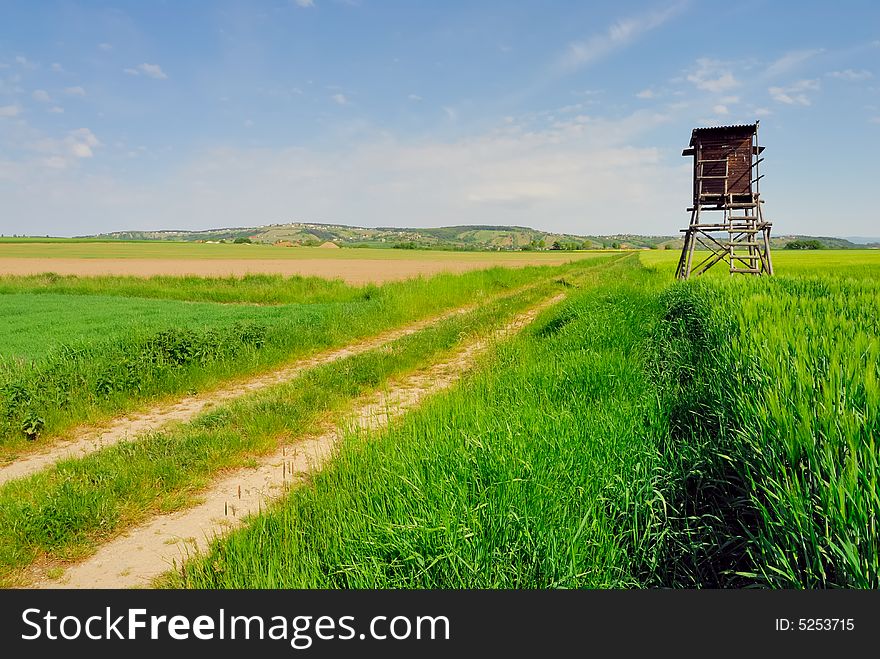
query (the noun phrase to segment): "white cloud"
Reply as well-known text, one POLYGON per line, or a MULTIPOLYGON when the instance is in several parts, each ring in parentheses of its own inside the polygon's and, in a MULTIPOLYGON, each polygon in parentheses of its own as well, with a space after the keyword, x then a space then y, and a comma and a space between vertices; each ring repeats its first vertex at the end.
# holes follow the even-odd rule
POLYGON ((51 102, 51 98, 47 91, 39 89, 32 92, 32 98, 37 101, 44 102, 51 102))
POLYGON ((722 104, 715 104, 712 109, 715 114, 721 115, 725 115, 729 114, 729 110, 727 106, 722 104))
POLYGON ((147 76, 156 79, 165 79, 169 76, 166 75, 158 64, 143 63, 138 66, 138 69, 143 72, 147 76))
POLYGON ((870 78, 874 75, 870 71, 862 69, 857 71, 852 69, 845 69, 847 70, 829 72, 827 76, 849 81, 862 81, 870 78))
POLYGON ((349 102, 346 96, 342 93, 338 93, 331 96, 332 100, 339 105, 343 106, 348 104, 349 102))
POLYGON ((772 77, 785 74, 797 68, 803 63, 819 54, 823 53, 825 49, 819 48, 817 49, 806 49, 788 52, 770 64, 764 72, 765 76, 772 77))
POLYGON ((4 106, 0 106, 0 118, 7 117, 12 117, 16 116, 21 112, 21 108, 16 105, 6 105, 4 106))
POLYGON ((297 7, 304 8, 314 8, 315 6, 314 0, 293 0, 293 5, 294 3, 297 7))
POLYGON ((607 28, 605 32, 594 35, 585 40, 569 44, 563 55, 559 58, 558 65, 562 70, 573 71, 587 65, 605 56, 611 52, 630 44, 642 35, 661 26, 685 7, 686 2, 677 2, 662 10, 647 12, 637 16, 618 21, 607 28))
POLYGON ((14 61, 19 65, 24 68, 31 69, 36 68, 36 64, 28 60, 26 57, 20 55, 14 57, 14 61))
POLYGON ((758 117, 765 116, 772 114, 772 111, 767 108, 759 107, 754 110, 754 115, 758 117))
POLYGON ((457 121, 458 117, 458 112, 454 108, 447 106, 443 106, 442 109, 446 116, 450 121, 457 121))
POLYGON ((127 68, 123 69, 123 72, 129 75, 137 76, 142 74, 155 79, 167 79, 168 77, 166 73, 161 69, 160 65, 156 64, 143 63, 133 68, 127 68))
POLYGON ((53 72, 60 73, 64 73, 65 71, 61 64, 56 62, 52 63, 50 68, 53 72))
POLYGON ((418 95, 413 93, 414 94, 409 94, 407 98, 412 101, 416 102, 420 102, 424 99, 422 97, 418 95))
POLYGON ((636 93, 636 97, 642 99, 652 99, 656 97, 656 93, 650 89, 646 89, 636 93))
POLYGON ((820 87, 818 80, 803 79, 784 87, 778 86, 769 88, 768 91, 773 99, 779 102, 789 105, 796 105, 807 106, 811 105, 811 101, 806 92, 811 92, 818 91, 820 87))
POLYGON ((246 119, 243 123, 244 126, 248 128, 253 126, 254 124, 254 122, 250 119, 246 119))
POLYGON ((103 51, 109 51, 113 49, 113 45, 105 42, 106 43, 102 43, 98 44, 98 48, 103 51))
POLYGON ((54 106, 48 110, 51 113, 55 113, 57 114, 64 113, 64 109, 62 107, 58 106, 54 106))
POLYGON ((740 85, 730 70, 728 65, 720 61, 707 58, 699 58, 697 61, 697 66, 696 70, 687 75, 687 80, 695 85, 697 88, 714 93, 720 93, 740 85))
POLYGON ((75 86, 71 87, 64 88, 64 92, 69 95, 76 96, 85 96, 86 92, 84 88, 80 86, 75 86))
POLYGON ((69 132, 64 141, 70 154, 78 158, 91 158, 93 155, 93 149, 101 144, 96 136, 87 128, 81 128, 69 132))

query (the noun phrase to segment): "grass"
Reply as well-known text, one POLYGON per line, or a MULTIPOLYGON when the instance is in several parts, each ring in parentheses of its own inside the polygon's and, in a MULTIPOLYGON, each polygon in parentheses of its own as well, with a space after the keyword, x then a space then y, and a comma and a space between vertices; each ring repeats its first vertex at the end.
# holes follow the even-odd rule
POLYGON ((880 540, 878 536, 880 455, 876 442, 880 424, 880 277, 868 279, 841 278, 830 275, 689 282, 675 291, 668 304, 671 323, 672 369, 664 369, 674 432, 666 457, 681 484, 676 496, 688 524, 680 524, 683 542, 691 548, 686 564, 687 579, 709 585, 758 585, 789 588, 880 587, 880 540))
POLYGON ((271 511, 254 518, 247 527, 216 543, 209 555, 189 563, 165 583, 175 587, 214 588, 494 588, 626 587, 639 586, 644 565, 651 563, 658 525, 656 494, 648 487, 659 456, 652 449, 663 427, 641 345, 660 316, 654 277, 631 266, 613 267, 596 282, 575 292, 568 303, 543 316, 532 330, 502 346, 483 368, 452 392, 437 397, 397 426, 375 436, 350 435, 333 463, 314 478, 310 486, 297 489, 271 511))
MULTIPOLYGON (((78 557, 114 533, 158 511, 183 507, 221 469, 241 464, 308 429, 322 414, 340 412, 358 395, 442 354, 466 332, 479 331, 549 291, 548 274, 567 284, 568 300, 545 314, 525 333, 498 346, 454 388, 433 398, 383 432, 349 432, 334 459, 315 477, 163 581, 164 586, 210 588, 534 588, 659 587, 880 588, 880 448, 880 251, 774 252, 778 277, 732 278, 722 271, 688 282, 672 282, 677 252, 654 251, 550 269, 464 275, 460 278, 368 289, 332 288, 297 295, 342 295, 364 290, 354 301, 259 307, 229 306, 221 313, 313 313, 293 331, 285 318, 266 323, 264 333, 217 343, 243 345, 244 355, 218 359, 215 364, 270 363, 275 344, 290 352, 311 350, 461 302, 481 290, 480 302, 531 280, 544 285, 398 342, 393 352, 375 351, 315 370, 293 382, 221 408, 189 424, 67 464, 0 488, 0 573, 9 584, 34 559, 78 557)), ((204 365, 189 357, 187 333, 151 345, 162 360, 189 360, 166 371, 181 374, 176 387, 191 385, 204 365)), ((69 290, 28 294, 35 298, 89 299, 83 287, 121 287, 108 281, 63 283, 69 290)), ((244 287, 221 290, 227 301, 258 294, 244 287)), ((154 284, 143 284, 141 303, 192 304, 149 298, 154 284)), ((253 282, 268 299, 282 284, 253 282)), ((98 382, 84 366, 82 382, 98 382)), ((123 393, 119 405, 131 405, 131 394, 123 393)), ((251 328, 236 320, 222 327, 251 328)))
MULTIPOLYGON (((821 272, 857 278, 876 278, 880 265, 880 250, 873 249, 855 250, 793 250, 775 249, 771 254, 776 275, 785 276, 813 275, 821 272)), ((671 279, 674 275, 680 254, 680 250, 646 250, 639 253, 639 257, 643 264, 657 271, 662 277, 671 279)), ((719 264, 710 269, 704 276, 711 279, 730 277, 729 271, 724 264, 719 264)))
POLYGON ((552 276, 564 276, 603 263, 606 259, 547 268, 492 269, 455 275, 444 274, 359 289, 362 293, 355 300, 270 307, 240 307, 118 297, 45 294, 0 294, 0 304, 13 321, 0 328, 0 341, 18 352, 0 362, 0 458, 12 456, 35 447, 27 438, 40 433, 42 442, 81 422, 93 422, 161 396, 209 388, 227 378, 255 372, 322 349, 338 346, 462 304, 486 302, 491 296, 552 276), (76 336, 89 336, 77 342, 76 336))
POLYGON ((115 276, 85 276, 46 274, 30 276, 0 276, 0 294, 32 294, 102 296, 224 303, 262 304, 266 305, 345 302, 357 300, 376 290, 376 286, 351 286, 340 280, 331 280, 315 277, 250 274, 240 277, 155 276, 151 277, 115 276))
POLYGON ((393 343, 389 349, 378 349, 313 369, 288 383, 278 385, 210 411, 191 422, 145 437, 139 441, 122 443, 77 460, 68 460, 26 479, 10 482, 0 489, 0 583, 17 583, 19 570, 39 558, 65 558, 82 556, 98 543, 150 515, 183 507, 221 470, 246 465, 252 459, 275 448, 280 443, 307 434, 324 415, 344 409, 357 396, 380 387, 390 379, 437 358, 470 334, 482 332, 514 313, 559 289, 552 281, 485 305, 468 314, 454 317, 393 343))
POLYGON ((772 278, 712 278, 672 284, 653 269, 633 268, 632 259, 618 263, 541 320, 533 331, 503 346, 477 373, 382 434, 349 435, 335 461, 304 486, 162 582, 164 586, 204 588, 369 588, 744 587, 880 587, 878 452, 876 440, 880 426, 880 268, 864 268, 860 278, 823 275, 825 260, 819 257, 797 275, 772 278))

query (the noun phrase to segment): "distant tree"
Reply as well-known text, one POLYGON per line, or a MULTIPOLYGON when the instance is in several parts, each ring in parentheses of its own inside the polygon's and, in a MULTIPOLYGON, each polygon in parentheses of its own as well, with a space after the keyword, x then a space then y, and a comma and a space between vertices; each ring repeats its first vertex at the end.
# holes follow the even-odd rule
POLYGON ((250 238, 244 237, 234 238, 236 239, 232 242, 235 244, 252 244, 252 240, 250 238))
POLYGON ((562 244, 561 244, 558 240, 553 242, 550 249, 553 250, 563 250, 564 248, 562 244))
POLYGON ((823 245, 820 241, 813 239, 807 239, 803 240, 792 240, 785 245, 786 249, 799 250, 814 250, 823 249, 823 245))
POLYGON ((616 250, 621 248, 619 247, 621 247, 620 243, 615 241, 611 243, 611 248, 616 250))

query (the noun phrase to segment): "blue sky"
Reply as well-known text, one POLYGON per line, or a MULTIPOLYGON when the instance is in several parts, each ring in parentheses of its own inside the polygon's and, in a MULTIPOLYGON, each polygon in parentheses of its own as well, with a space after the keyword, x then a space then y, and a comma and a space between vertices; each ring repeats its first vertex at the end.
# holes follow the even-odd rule
POLYGON ((307 221, 373 226, 436 226, 458 224, 512 224, 583 234, 635 233, 674 234, 686 224, 691 170, 680 154, 694 126, 760 121, 761 142, 767 147, 762 190, 775 234, 880 235, 875 199, 880 171, 880 4, 872 1, 807 2, 650 0, 645 2, 322 0, 183 2, 0 1, 0 233, 75 235, 125 229, 202 228, 307 221))

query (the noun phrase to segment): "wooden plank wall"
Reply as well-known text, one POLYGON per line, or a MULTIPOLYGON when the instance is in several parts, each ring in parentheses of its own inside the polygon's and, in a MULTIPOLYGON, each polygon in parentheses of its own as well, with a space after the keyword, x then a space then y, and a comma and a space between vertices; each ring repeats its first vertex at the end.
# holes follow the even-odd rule
MULTIPOLYGON (((751 195, 752 161, 752 132, 747 130, 720 130, 716 132, 697 133, 695 146, 697 158, 695 158, 695 177, 699 174, 698 160, 717 160, 726 159, 728 164, 728 193, 736 195, 751 195)), ((703 180, 702 190, 703 194, 723 194, 724 182, 718 179, 703 180)), ((702 170, 705 176, 723 175, 724 171, 723 163, 705 163, 702 170)))

